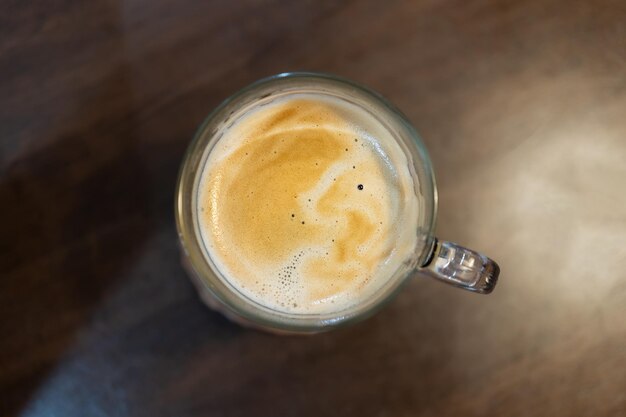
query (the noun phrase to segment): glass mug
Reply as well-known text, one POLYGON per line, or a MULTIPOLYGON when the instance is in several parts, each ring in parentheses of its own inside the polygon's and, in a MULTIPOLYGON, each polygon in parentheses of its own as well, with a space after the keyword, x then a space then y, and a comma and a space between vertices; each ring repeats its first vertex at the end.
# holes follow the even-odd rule
POLYGON ((486 294, 492 291, 498 279, 499 267, 494 261, 481 254, 450 242, 440 241, 433 235, 437 206, 437 194, 432 166, 425 147, 418 134, 403 114, 381 96, 365 87, 348 80, 331 75, 316 73, 284 73, 258 81, 234 94, 215 109, 199 128, 183 159, 177 184, 175 207, 176 222, 183 254, 183 262, 204 301, 210 306, 240 324, 278 333, 314 333, 345 325, 368 317, 389 301, 402 284, 415 272, 430 276, 448 284, 477 293, 486 294), (279 311, 260 304, 237 290, 218 269, 204 245, 200 234, 197 205, 199 184, 204 165, 210 152, 241 109, 260 106, 277 97, 294 93, 311 93, 332 95, 356 104, 383 122, 405 154, 420 204, 416 234, 417 244, 413 255, 400 266, 376 292, 339 312, 318 314, 299 314, 279 311))

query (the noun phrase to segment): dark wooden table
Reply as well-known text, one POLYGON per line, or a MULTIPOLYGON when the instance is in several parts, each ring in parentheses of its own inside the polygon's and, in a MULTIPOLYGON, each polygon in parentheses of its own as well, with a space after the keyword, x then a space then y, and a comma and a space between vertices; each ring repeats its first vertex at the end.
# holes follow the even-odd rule
POLYGON ((622 1, 421 1, 309 2, 172 1, 2 1, 0 9, 0 416, 319 416, 625 416, 626 412, 626 4, 622 1), (491 296, 477 296, 416 276, 384 311, 362 324, 314 337, 277 337, 239 328, 201 304, 180 265, 173 215, 173 191, 180 159, 196 127, 215 105, 248 82, 274 73, 303 69, 333 72, 369 85, 395 102, 417 126, 432 153, 440 192, 438 235, 485 252, 501 263, 501 284, 491 296))

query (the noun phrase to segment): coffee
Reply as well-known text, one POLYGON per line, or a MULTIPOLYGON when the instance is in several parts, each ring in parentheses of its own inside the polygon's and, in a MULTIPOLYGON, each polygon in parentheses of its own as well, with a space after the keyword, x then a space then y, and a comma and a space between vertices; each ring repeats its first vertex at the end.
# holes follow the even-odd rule
POLYGON ((206 158, 199 176, 197 206, 198 223, 206 256, 211 258, 223 281, 252 301, 274 310, 295 314, 315 314, 339 312, 367 299, 384 285, 414 254, 417 243, 419 201, 410 168, 412 164, 384 122, 356 104, 332 95, 320 93, 294 93, 266 99, 231 116, 219 139, 206 158))

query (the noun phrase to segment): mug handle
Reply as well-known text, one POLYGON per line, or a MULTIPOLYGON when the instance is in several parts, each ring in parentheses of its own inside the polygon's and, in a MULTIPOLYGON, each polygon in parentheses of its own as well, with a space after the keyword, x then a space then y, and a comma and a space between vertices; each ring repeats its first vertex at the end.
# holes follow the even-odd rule
POLYGON ((463 247, 454 243, 446 241, 439 242, 436 238, 431 253, 425 264, 421 266, 420 271, 425 273, 430 276, 446 283, 463 289, 482 294, 489 294, 494 288, 497 282, 500 270, 498 264, 489 258, 472 250, 463 247))

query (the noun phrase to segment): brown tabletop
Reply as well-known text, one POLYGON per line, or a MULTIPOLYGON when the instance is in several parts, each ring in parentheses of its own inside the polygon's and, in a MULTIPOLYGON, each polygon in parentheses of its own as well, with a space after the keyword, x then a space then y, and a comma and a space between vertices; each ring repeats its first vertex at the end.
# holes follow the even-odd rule
POLYGON ((452 1, 270 2, 136 0, 128 1, 3 1, 0 10, 0 411, 2 416, 515 416, 626 416, 626 7, 624 1, 452 1), (180 266, 173 214, 173 192, 179 163, 195 129, 211 109, 234 91, 260 77, 291 70, 312 70, 336 73, 373 87, 400 107, 421 133, 432 155, 439 186, 438 236, 481 251, 499 261, 502 280, 492 295, 480 297, 416 275, 392 303, 372 319, 347 328, 311 337, 278 337, 240 328, 203 306, 180 266))

